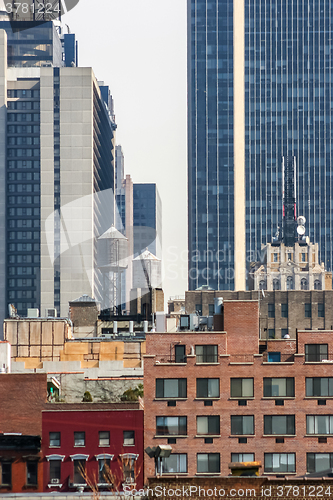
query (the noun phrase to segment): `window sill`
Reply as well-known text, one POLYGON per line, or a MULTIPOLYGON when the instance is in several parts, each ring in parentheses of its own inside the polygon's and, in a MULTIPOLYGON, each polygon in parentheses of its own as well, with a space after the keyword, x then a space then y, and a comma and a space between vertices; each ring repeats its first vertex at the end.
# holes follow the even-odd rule
POLYGON ((250 438, 256 437, 255 434, 247 435, 249 434, 238 434, 236 435, 230 435, 230 438, 243 438, 241 437, 250 438))
POLYGON ((202 397, 198 398, 195 398, 194 401, 199 401, 212 400, 216 401, 220 400, 220 397, 202 397))
POLYGON ((241 396, 243 397, 230 397, 229 400, 234 400, 232 401, 239 400, 252 400, 256 399, 252 396, 252 397, 241 396))
POLYGON ((196 473, 195 476, 220 476, 221 473, 219 472, 204 472, 200 473, 196 473))
POLYGON ((282 365, 280 364, 287 365, 294 365, 294 362, 289 362, 291 361, 286 362, 282 361, 278 362, 270 362, 266 361, 268 362, 262 362, 262 365, 282 365))
POLYGON ((332 401, 333 397, 333 396, 305 396, 304 399, 314 400, 323 399, 321 400, 331 399, 332 401))
POLYGON ((219 362, 208 362, 206 363, 202 362, 198 362, 194 364, 197 366, 198 366, 215 365, 213 366, 217 365, 221 365, 220 364, 219 362))
POLYGON ((58 449, 62 447, 59 445, 51 445, 50 444, 49 449, 58 449))
POLYGON ((321 437, 333 437, 333 434, 306 434, 304 437, 316 438, 321 437))
POLYGON ((320 361, 304 361, 304 364, 309 364, 314 365, 312 364, 319 365, 332 364, 333 362, 333 360, 324 360, 320 361))
POLYGON ((271 396, 273 397, 263 397, 260 399, 265 400, 278 400, 276 399, 281 400, 295 400, 295 397, 276 396, 271 396))
POLYGON ((176 438, 186 438, 189 436, 187 435, 155 435, 154 438, 159 438, 157 439, 165 438, 163 439, 176 438))
POLYGON ((110 444, 106 445, 100 445, 100 443, 98 447, 101 448, 109 448, 110 446, 110 444))
MULTIPOLYGON (((165 476, 172 477, 176 477, 180 476, 184 477, 188 476, 188 472, 164 472, 163 470, 163 477, 165 476)), ((159 477, 161 477, 160 475, 159 477)))
POLYGON ((198 438, 221 438, 221 435, 205 434, 201 434, 203 435, 196 435, 193 437, 198 438))
POLYGON ((135 445, 135 443, 131 444, 127 444, 123 443, 123 447, 134 447, 135 445))
POLYGON ((50 483, 49 485, 48 483, 48 488, 60 488, 64 485, 63 484, 57 483, 58 484, 54 484, 50 483))
POLYGON ((296 474, 296 472, 284 472, 278 471, 280 472, 265 472, 262 474, 267 475, 274 475, 272 476, 279 475, 284 475, 293 476, 291 475, 295 476, 296 474))
POLYGON ((85 448, 85 445, 74 445, 74 448, 85 448))
POLYGON ((253 362, 234 362, 230 361, 229 364, 230 365, 252 365, 255 363, 253 362))
POLYGON ((267 438, 281 438, 296 437, 296 434, 272 434, 268 435, 264 434, 263 435, 262 437, 267 438))
POLYGON ((159 361, 161 362, 156 362, 154 366, 176 366, 174 365, 179 366, 187 366, 187 363, 183 363, 169 362, 165 362, 159 361))
POLYGON ((166 397, 162 398, 154 398, 154 401, 165 401, 163 402, 168 401, 187 401, 188 398, 183 398, 169 397, 166 397))

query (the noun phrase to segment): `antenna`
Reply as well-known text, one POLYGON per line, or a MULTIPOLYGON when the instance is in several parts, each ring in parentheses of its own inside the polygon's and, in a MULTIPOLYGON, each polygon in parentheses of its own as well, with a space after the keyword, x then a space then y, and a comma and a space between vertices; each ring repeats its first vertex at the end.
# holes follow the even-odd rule
POLYGON ((283 222, 282 226, 283 232, 283 241, 286 246, 293 246, 295 242, 296 236, 295 232, 296 226, 296 158, 293 156, 282 157, 283 186, 283 222))

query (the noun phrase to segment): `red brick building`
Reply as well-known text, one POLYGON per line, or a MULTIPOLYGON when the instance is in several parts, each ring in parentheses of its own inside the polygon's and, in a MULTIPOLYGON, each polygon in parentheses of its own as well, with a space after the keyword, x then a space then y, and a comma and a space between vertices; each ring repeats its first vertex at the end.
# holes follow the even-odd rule
MULTIPOLYGON (((284 339, 259 342, 259 318, 257 301, 224 301, 223 318, 214 317, 214 324, 224 324, 223 332, 182 332, 170 334, 153 333, 147 334, 147 353, 144 360, 145 412, 145 447, 169 443, 172 448, 171 456, 162 460, 163 474, 178 475, 229 475, 229 462, 258 461, 262 463, 261 474, 273 477, 297 476, 333 468, 333 331, 298 331, 296 340, 284 339)), ((154 476, 154 459, 146 458, 145 463, 145 477, 154 476)))
POLYGON ((124 484, 129 488, 134 485, 138 488, 143 488, 143 410, 139 403, 118 403, 112 404, 82 403, 80 404, 49 404, 47 409, 43 413, 43 425, 42 448, 44 460, 44 491, 77 491, 80 487, 89 490, 89 480, 98 485, 99 490, 108 490, 112 482, 114 490, 122 490, 124 484), (88 480, 84 476, 83 469, 87 472, 88 480))

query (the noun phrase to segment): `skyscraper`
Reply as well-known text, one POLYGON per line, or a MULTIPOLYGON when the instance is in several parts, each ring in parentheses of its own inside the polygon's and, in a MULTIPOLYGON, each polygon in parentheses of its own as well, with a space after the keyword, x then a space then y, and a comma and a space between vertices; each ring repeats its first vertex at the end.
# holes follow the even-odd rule
POLYGON ((333 202, 332 159, 333 149, 332 118, 333 40, 332 33, 333 7, 327 0, 212 0, 188 0, 188 32, 189 158, 188 181, 189 211, 189 288, 194 289, 205 284, 217 289, 246 289, 246 271, 251 261, 256 261, 262 245, 270 241, 282 219, 282 156, 295 156, 297 164, 296 179, 296 201, 298 212, 306 217, 310 240, 319 243, 320 258, 329 272, 332 266, 333 202))
POLYGON ((162 236, 162 202, 156 184, 149 183, 147 184, 139 184, 135 183, 133 186, 133 229, 134 251, 135 258, 142 253, 147 247, 149 251, 159 258, 161 258, 162 236))

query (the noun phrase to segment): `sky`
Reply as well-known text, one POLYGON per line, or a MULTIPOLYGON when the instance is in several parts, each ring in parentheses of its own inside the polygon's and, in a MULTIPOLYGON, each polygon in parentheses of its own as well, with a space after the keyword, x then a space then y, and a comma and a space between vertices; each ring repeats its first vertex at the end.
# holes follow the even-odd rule
POLYGON ((69 25, 71 32, 76 34, 79 45, 79 65, 92 67, 97 78, 109 86, 114 99, 117 128, 116 143, 122 146, 125 158, 125 174, 131 174, 134 183, 147 182, 156 183, 162 200, 163 248, 163 287, 166 300, 171 296, 183 296, 187 286, 187 79, 187 55, 186 0, 80 0, 77 6, 63 17, 63 22, 69 25))

